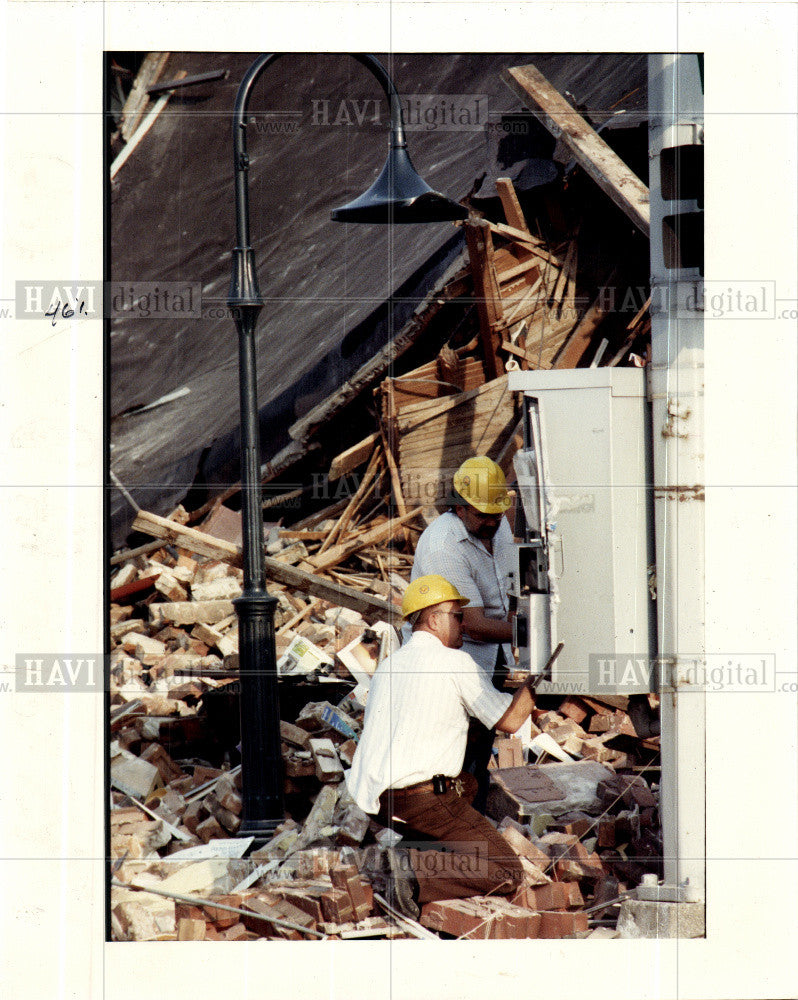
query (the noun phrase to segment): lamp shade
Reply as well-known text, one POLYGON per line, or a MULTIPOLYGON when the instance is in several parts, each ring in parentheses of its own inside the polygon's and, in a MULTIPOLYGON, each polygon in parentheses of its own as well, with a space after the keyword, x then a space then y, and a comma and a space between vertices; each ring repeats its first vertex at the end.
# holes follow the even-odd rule
POLYGON ((404 145, 391 147, 385 164, 380 174, 368 190, 356 199, 342 207, 331 211, 332 221, 386 224, 402 224, 461 220, 469 217, 467 209, 430 188, 415 170, 404 145))

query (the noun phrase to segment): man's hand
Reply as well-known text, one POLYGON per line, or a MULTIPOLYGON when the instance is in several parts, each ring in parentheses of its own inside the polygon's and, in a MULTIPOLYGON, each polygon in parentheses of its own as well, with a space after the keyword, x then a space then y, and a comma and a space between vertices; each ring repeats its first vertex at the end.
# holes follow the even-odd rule
POLYGON ((497 723, 495 728, 499 731, 512 734, 516 732, 529 716, 535 704, 534 680, 530 674, 517 689, 507 710, 497 723))

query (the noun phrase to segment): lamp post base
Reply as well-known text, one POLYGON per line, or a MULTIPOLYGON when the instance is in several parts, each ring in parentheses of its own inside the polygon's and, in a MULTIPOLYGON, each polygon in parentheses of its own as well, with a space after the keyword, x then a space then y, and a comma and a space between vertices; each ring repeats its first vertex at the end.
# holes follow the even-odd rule
MULTIPOLYGON (((239 828, 236 832, 235 837, 241 839, 251 837, 255 837, 257 842, 259 840, 265 841, 271 839, 276 831, 282 824, 285 820, 275 819, 257 820, 243 821, 239 828)), ((257 849, 257 845, 253 845, 253 849, 257 849)))
POLYGON ((271 837, 274 831, 284 820, 282 789, 283 784, 279 709, 273 616, 277 600, 262 590, 251 589, 235 600, 234 604, 239 620, 239 662, 241 697, 242 795, 243 801, 242 820, 238 836, 271 837))

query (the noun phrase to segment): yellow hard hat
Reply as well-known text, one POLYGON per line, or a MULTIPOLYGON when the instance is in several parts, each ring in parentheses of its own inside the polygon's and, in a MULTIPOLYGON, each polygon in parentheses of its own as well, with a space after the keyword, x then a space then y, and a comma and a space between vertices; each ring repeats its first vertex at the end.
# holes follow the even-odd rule
POLYGON ((442 576, 435 574, 429 574, 420 577, 410 583, 404 594, 401 609, 402 617, 406 618, 418 611, 446 601, 458 601, 463 607, 469 603, 469 599, 463 597, 451 583, 442 576))
POLYGON ((505 476, 500 466, 486 456, 477 456, 464 461, 453 477, 453 485, 455 490, 468 504, 484 514, 502 514, 512 505, 512 498, 507 488, 505 476))

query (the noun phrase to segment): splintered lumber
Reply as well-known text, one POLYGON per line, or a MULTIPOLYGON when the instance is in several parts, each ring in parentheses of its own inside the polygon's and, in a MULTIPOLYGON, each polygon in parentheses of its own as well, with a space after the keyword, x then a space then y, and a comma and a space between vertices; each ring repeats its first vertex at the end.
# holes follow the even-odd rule
MULTIPOLYGON (((277 582, 334 604, 357 611, 367 619, 382 618, 389 622, 394 613, 393 605, 375 596, 363 593, 270 558, 264 556, 264 566, 266 575, 277 582)), ((187 550, 239 566, 243 562, 240 548, 207 535, 200 531, 145 511, 139 511, 134 522, 134 529, 168 540, 187 550)))
POLYGON ((501 294, 494 264, 494 248, 489 224, 481 220, 469 221, 463 224, 468 250, 475 296, 480 325, 480 334, 486 371, 490 379, 496 379, 503 371, 497 352, 501 344, 501 332, 505 326, 501 294))
POLYGON ((362 465, 371 455, 380 436, 375 432, 339 454, 333 459, 327 477, 328 481, 332 482, 362 465))
POLYGON ((546 262, 551 262, 552 258, 551 252, 546 247, 543 241, 523 230, 505 224, 488 222, 491 233, 502 236, 522 245, 526 249, 528 249, 546 262))
POLYGON ((533 64, 508 68, 502 75, 504 81, 524 102, 554 136, 564 142, 582 167, 611 199, 632 221, 647 238, 650 233, 650 209, 648 188, 601 138, 589 124, 553 86, 533 64))
POLYGON ((149 52, 145 58, 137 74, 132 88, 126 100, 121 113, 120 124, 121 137, 126 141, 130 139, 137 127, 149 102, 148 90, 156 81, 165 67, 169 54, 168 52, 149 52))
MULTIPOLYGON (((394 451, 396 447, 396 413, 392 385, 390 380, 383 395, 383 417, 380 421, 380 432, 384 455, 387 463, 393 494, 400 518, 407 514, 407 507, 403 493, 399 471, 396 460, 394 451)), ((408 528, 403 526, 403 536, 408 547, 412 544, 412 537, 408 528)))
POLYGON ((240 547, 232 543, 220 539, 201 531, 140 509, 132 525, 133 530, 141 531, 200 555, 227 562, 236 566, 242 566, 242 559, 240 547))
POLYGON ((479 453, 495 458, 517 421, 513 394, 508 391, 506 375, 477 389, 451 397, 408 406, 398 414, 399 462, 407 501, 433 507, 448 496, 451 475, 465 459, 479 453))
POLYGON ((331 530, 321 546, 317 555, 329 549, 337 539, 345 530, 362 502, 371 491, 373 484, 378 473, 380 461, 379 454, 375 449, 372 454, 368 465, 355 493, 346 505, 338 520, 331 530))
POLYGON ((163 546, 163 542, 159 540, 155 540, 132 549, 126 549, 119 552, 110 559, 109 564, 113 566, 121 564, 140 555, 148 554, 155 551, 163 546))
MULTIPOLYGON (((555 368, 575 368, 589 348, 594 334, 608 313, 607 300, 602 289, 596 299, 569 336, 555 362, 555 368)), ((614 278, 614 271, 607 280, 604 285, 611 283, 614 278)))
POLYGON ((374 543, 390 537, 408 521, 419 515, 421 508, 414 508, 403 516, 392 518, 381 524, 364 532, 356 538, 332 547, 323 554, 310 557, 307 561, 317 569, 324 570, 334 566, 356 552, 374 543))
POLYGON ((499 195, 508 225, 509 225, 530 235, 526 220, 511 179, 506 177, 496 179, 496 188, 499 195))

